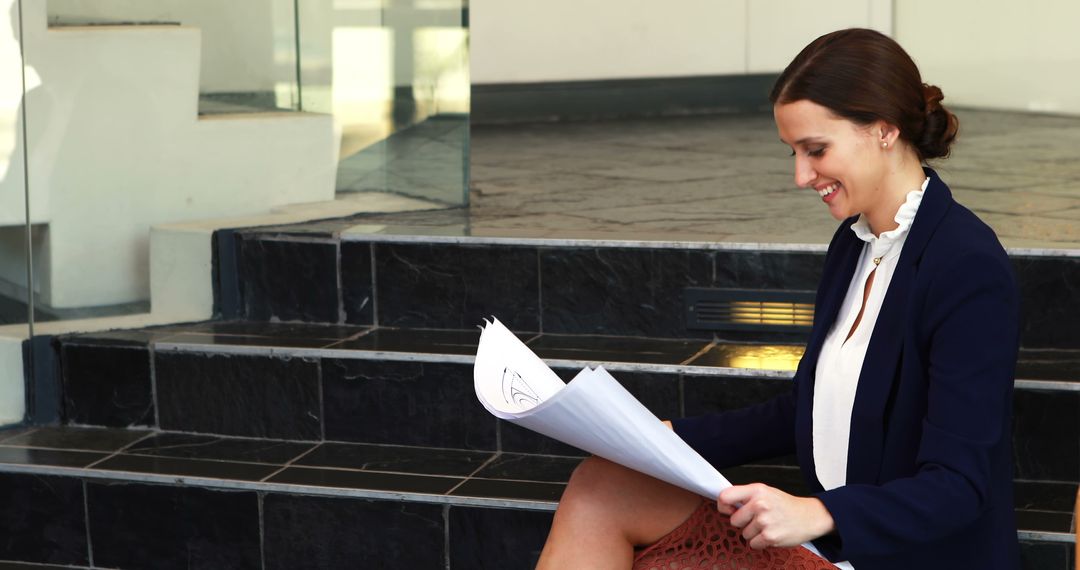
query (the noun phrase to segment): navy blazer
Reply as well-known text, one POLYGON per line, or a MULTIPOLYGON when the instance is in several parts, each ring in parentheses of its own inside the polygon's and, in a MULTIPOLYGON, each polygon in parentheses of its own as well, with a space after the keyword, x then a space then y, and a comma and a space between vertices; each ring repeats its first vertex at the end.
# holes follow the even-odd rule
POLYGON ((829 245, 816 298, 814 323, 805 353, 795 374, 792 391, 757 406, 674 421, 675 432, 719 469, 796 452, 806 484, 832 514, 838 531, 814 541, 831 560, 850 560, 857 570, 928 568, 1012 569, 1019 567, 1019 548, 1014 517, 1011 435, 1012 392, 1019 337, 1018 291, 1007 255, 992 230, 952 198, 951 192, 932 169, 926 169, 930 181, 901 253, 869 342, 852 410, 846 486, 825 492, 816 477, 812 448, 812 405, 817 359, 829 329, 833 326, 864 244, 850 229, 857 217, 843 221, 829 245))

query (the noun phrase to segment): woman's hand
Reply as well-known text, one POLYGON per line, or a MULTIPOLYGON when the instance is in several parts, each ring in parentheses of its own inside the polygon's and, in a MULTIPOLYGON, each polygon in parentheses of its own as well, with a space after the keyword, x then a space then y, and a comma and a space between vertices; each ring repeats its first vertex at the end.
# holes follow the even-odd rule
POLYGON ((743 529, 742 535, 753 549, 794 546, 827 534, 835 529, 833 518, 821 501, 816 498, 795 497, 777 489, 759 483, 742 486, 734 486, 724 490, 718 498, 718 508, 721 513, 731 515, 731 525, 743 529))

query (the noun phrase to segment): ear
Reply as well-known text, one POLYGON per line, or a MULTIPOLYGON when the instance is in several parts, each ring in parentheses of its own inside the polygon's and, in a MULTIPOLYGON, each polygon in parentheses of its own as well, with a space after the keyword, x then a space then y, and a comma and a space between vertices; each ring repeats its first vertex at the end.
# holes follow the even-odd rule
POLYGON ((883 121, 877 121, 873 126, 871 131, 880 146, 884 148, 894 148, 899 139, 900 133, 900 129, 896 126, 883 121))

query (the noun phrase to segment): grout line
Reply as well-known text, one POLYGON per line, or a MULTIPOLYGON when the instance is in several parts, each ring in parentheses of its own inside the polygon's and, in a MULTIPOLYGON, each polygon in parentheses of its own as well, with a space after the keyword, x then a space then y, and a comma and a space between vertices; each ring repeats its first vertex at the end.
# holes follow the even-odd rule
POLYGON ((90 525, 88 491, 88 484, 85 478, 82 482, 84 518, 88 556, 88 563, 91 568, 94 567, 94 559, 92 541, 92 537, 90 525))
POLYGON ((120 455, 125 451, 136 444, 155 436, 156 432, 150 432, 144 436, 136 439, 114 451, 111 454, 107 453, 105 457, 91 463, 84 468, 86 469, 93 469, 102 463, 120 455))
POLYGON ((264 506, 265 492, 257 492, 258 519, 259 523, 260 562, 260 568, 265 570, 266 566, 265 537, 264 506))
POLYGON ((159 402, 156 377, 156 370, 155 355, 156 357, 155 343, 148 342, 147 347, 149 358, 149 368, 151 388, 152 403, 154 415, 154 424, 155 428, 160 429, 160 421, 159 402))
POLYGON ((445 570, 451 570, 450 565, 450 519, 449 517, 450 505, 448 504, 443 506, 442 512, 443 516, 444 532, 444 562, 445 570))
POLYGON ((369 247, 371 276, 372 326, 378 326, 379 322, 379 307, 378 298, 377 275, 376 252, 376 246, 375 242, 370 242, 369 247))
POLYGON ((335 240, 335 267, 337 291, 338 324, 347 324, 346 311, 344 303, 344 292, 342 272, 342 263, 341 244, 340 240, 335 240))
POLYGON ((298 461, 309 454, 322 445, 322 443, 316 443, 309 449, 304 452, 299 454, 295 457, 281 466, 280 468, 272 472, 258 482, 265 483, 267 482, 272 478, 292 466, 298 461))
POLYGON ((483 469, 498 459, 501 455, 500 453, 496 453, 491 457, 475 469, 468 475, 446 492, 445 495, 449 496, 460 487, 472 478, 483 469))
POLYGON ((679 366, 688 366, 693 361, 702 356, 714 348, 719 343, 715 339, 706 345, 691 356, 685 360, 680 363, 679 362, 679 366))
POLYGON ((538 331, 541 335, 544 331, 543 320, 543 281, 542 277, 543 273, 540 248, 536 248, 537 278, 538 291, 537 294, 537 304, 538 331))
POLYGON ((320 441, 325 441, 326 427, 325 402, 323 375, 323 359, 321 358, 316 360, 317 388, 318 393, 319 413, 320 441))

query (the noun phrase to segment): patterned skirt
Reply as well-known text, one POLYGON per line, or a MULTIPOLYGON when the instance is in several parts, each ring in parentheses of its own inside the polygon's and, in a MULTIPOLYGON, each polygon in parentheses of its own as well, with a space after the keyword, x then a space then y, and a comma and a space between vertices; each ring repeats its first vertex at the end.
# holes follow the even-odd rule
POLYGON ((687 520, 659 541, 636 553, 632 570, 747 570, 770 569, 819 570, 835 569, 833 565, 801 547, 753 550, 741 535, 741 530, 731 525, 728 517, 718 512, 714 502, 703 501, 687 520))

